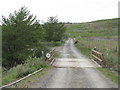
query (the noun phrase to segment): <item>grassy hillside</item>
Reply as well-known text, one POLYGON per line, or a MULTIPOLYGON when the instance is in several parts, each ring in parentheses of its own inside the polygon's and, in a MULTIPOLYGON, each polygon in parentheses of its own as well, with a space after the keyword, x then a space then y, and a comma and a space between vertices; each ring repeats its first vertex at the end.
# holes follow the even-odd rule
POLYGON ((80 51, 82 53, 88 57, 91 57, 90 54, 92 48, 96 46, 98 50, 104 54, 104 57, 107 63, 107 65, 108 67, 113 69, 114 70, 119 70, 117 69, 118 63, 118 19, 116 18, 112 19, 110 19, 94 21, 85 23, 73 24, 67 25, 67 33, 69 37, 74 38, 75 38, 75 39, 80 41, 76 46, 80 51))
POLYGON ((101 20, 84 23, 76 24, 69 25, 67 28, 68 34, 69 32, 70 37, 76 37, 77 34, 77 36, 86 37, 99 37, 112 38, 117 36, 118 32, 118 20, 116 17, 115 19, 111 19, 101 20))

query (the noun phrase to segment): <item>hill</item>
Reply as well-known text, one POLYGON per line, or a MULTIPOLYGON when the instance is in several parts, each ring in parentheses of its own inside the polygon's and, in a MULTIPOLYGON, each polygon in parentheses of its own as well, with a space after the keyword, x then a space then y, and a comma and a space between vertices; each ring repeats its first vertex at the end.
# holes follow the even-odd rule
POLYGON ((120 48, 120 45, 118 46, 118 18, 113 18, 115 19, 111 19, 99 20, 90 22, 75 24, 71 24, 67 25, 67 32, 68 36, 75 39, 75 40, 79 40, 79 43, 75 44, 75 45, 81 53, 87 56, 87 57, 91 57, 91 49, 96 46, 98 51, 102 52, 104 55, 105 61, 108 63, 106 63, 109 68, 113 68, 114 70, 118 71, 118 54, 119 56, 118 49, 119 46, 120 48))
POLYGON ((118 33, 118 19, 116 18, 112 19, 99 20, 90 22, 75 24, 67 25, 67 32, 69 33, 70 37, 74 37, 78 36, 85 37, 97 37, 112 38, 112 37, 116 38, 118 33))

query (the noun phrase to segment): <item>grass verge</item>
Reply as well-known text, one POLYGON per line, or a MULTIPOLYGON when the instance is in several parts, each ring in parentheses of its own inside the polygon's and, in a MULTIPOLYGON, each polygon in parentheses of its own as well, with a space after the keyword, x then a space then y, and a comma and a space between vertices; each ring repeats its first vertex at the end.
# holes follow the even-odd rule
POLYGON ((18 65, 19 66, 14 67, 7 71, 5 71, 1 74, 3 74, 2 77, 3 75, 2 80, 2 84, 4 85, 12 82, 18 79, 28 75, 28 74, 33 73, 33 72, 42 68, 44 68, 48 67, 48 64, 41 58, 29 58, 26 63, 18 65))
POLYGON ((82 39, 78 41, 80 42, 75 45, 76 47, 81 53, 89 58, 91 58, 91 49, 95 46, 97 46, 98 51, 102 53, 103 53, 105 62, 106 62, 106 66, 109 68, 111 68, 115 71, 118 71, 118 64, 119 66, 118 57, 118 53, 116 49, 117 41, 113 42, 112 40, 112 42, 109 40, 105 41, 107 40, 97 41, 91 41, 83 39, 82 39))
POLYGON ((90 55, 91 49, 87 48, 83 46, 78 43, 78 44, 75 45, 75 46, 79 51, 81 53, 87 57, 90 58, 90 55))
MULTIPOLYGON (((119 81, 118 76, 116 73, 114 73, 111 71, 107 69, 103 68, 97 68, 97 70, 99 70, 101 72, 108 78, 112 81, 116 83, 120 83, 120 79, 119 81)), ((91 56, 90 55, 91 49, 85 47, 79 44, 74 45, 76 46, 76 47, 80 52, 81 53, 87 57, 90 58, 91 56)))
POLYGON ((116 83, 120 83, 120 80, 118 79, 118 75, 112 72, 111 71, 104 68, 99 68, 101 67, 97 68, 97 70, 99 70, 101 72, 108 78, 112 81, 116 83))
POLYGON ((47 71, 51 69, 52 67, 49 66, 49 67, 44 68, 43 70, 37 73, 36 74, 29 77, 11 86, 8 88, 27 88, 34 83, 38 81, 39 81, 40 76, 44 75, 47 71))

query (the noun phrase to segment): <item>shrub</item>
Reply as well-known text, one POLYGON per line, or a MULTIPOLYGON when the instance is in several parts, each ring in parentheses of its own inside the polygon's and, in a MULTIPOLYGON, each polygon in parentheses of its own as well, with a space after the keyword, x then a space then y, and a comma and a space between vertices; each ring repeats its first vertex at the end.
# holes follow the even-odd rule
POLYGON ((12 14, 10 14, 8 18, 4 17, 2 17, 3 22, 2 25, 2 34, 3 32, 2 36, 3 40, 2 45, 3 53, 2 57, 3 55, 3 61, 2 59, 3 66, 10 69, 10 68, 15 66, 19 64, 21 64, 27 59, 29 55, 31 55, 32 51, 31 53, 28 49, 34 46, 35 46, 35 45, 41 38, 39 37, 43 34, 40 33, 42 30, 40 26, 39 22, 36 18, 36 16, 33 16, 33 15, 29 13, 31 12, 25 7, 21 7, 18 12, 16 11, 12 14))

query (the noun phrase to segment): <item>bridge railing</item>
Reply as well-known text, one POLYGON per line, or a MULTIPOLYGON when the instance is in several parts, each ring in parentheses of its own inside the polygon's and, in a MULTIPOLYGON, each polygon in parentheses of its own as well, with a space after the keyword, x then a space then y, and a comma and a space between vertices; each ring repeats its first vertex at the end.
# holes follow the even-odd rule
MULTIPOLYGON (((53 49, 48 53, 48 57, 46 56, 45 61, 47 61, 50 62, 50 64, 53 64, 53 62, 55 61, 55 48, 53 49)), ((46 54, 47 55, 47 54, 46 54)))
POLYGON ((100 64, 105 65, 105 61, 103 53, 100 52, 96 50, 91 50, 91 55, 94 60, 100 64))

